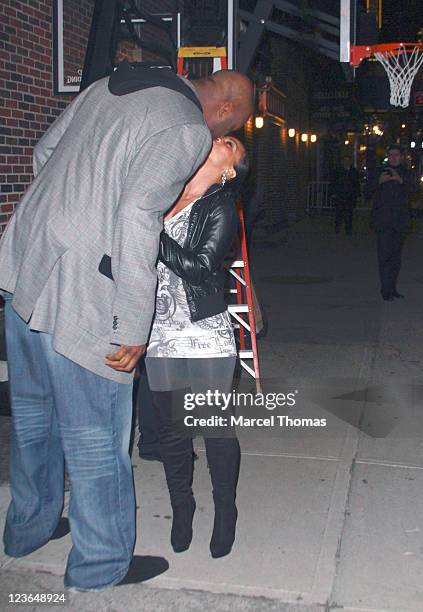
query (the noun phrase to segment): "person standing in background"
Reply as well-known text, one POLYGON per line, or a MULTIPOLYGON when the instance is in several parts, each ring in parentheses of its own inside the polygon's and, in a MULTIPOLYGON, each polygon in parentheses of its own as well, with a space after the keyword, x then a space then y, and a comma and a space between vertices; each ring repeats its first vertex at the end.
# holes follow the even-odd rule
POLYGON ((359 174, 355 167, 351 165, 351 158, 347 156, 342 156, 341 165, 335 169, 330 186, 330 190, 335 202, 335 232, 339 233, 343 222, 345 229, 345 235, 352 235, 353 218, 354 210, 357 200, 360 194, 360 187, 359 174))
POLYGON ((397 280, 400 270, 403 244, 409 225, 410 219, 408 204, 412 191, 412 178, 404 163, 404 159, 401 147, 397 143, 388 147, 388 162, 382 169, 374 196, 374 202, 371 215, 371 220, 377 235, 377 249, 382 298, 386 301, 392 301, 396 298, 404 298, 404 295, 397 291, 397 280))

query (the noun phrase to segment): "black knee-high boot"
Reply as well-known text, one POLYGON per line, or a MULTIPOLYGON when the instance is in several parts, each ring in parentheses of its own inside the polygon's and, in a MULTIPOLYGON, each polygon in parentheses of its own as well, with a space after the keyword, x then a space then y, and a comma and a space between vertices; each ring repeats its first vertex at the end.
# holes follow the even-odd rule
POLYGON ((216 558, 224 556, 230 553, 235 537, 236 523, 238 514, 235 502, 240 463, 240 448, 238 440, 234 438, 205 438, 207 459, 212 482, 215 511, 213 534, 210 543, 210 549, 212 557, 216 558))
POLYGON ((194 500, 192 488, 193 472, 193 463, 192 440, 183 424, 177 415, 179 394, 184 394, 185 390, 178 392, 153 392, 153 401, 157 411, 159 426, 159 445, 167 482, 173 513, 171 536, 171 543, 175 552, 183 552, 189 548, 192 538, 192 523, 196 505, 194 500))

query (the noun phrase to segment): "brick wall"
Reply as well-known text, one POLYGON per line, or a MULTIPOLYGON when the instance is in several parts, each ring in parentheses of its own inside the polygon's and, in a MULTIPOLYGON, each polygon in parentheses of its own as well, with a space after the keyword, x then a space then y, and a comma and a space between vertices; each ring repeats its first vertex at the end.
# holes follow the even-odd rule
POLYGON ((306 188, 311 176, 311 165, 314 144, 300 142, 300 132, 310 132, 309 114, 310 104, 310 78, 319 78, 313 63, 313 56, 300 46, 271 33, 266 41, 270 59, 268 69, 276 86, 286 94, 286 122, 285 126, 276 125, 269 116, 266 120, 263 128, 258 129, 251 126, 249 133, 249 148, 254 151, 254 165, 256 176, 256 181, 261 187, 264 218, 259 224, 269 232, 276 231, 304 215, 306 200, 306 188), (294 139, 288 137, 287 131, 289 127, 294 127, 298 133, 294 139))
MULTIPOLYGON (((74 96, 53 96, 52 68, 52 0, 0 0, 0 96, 2 100, 0 111, 0 235, 32 177, 32 153, 34 145, 74 96)), ((94 0, 65 0, 65 14, 72 22, 73 31, 70 38, 78 42, 70 56, 71 63, 78 63, 84 55, 85 49, 83 42, 89 31, 88 8, 94 0)))

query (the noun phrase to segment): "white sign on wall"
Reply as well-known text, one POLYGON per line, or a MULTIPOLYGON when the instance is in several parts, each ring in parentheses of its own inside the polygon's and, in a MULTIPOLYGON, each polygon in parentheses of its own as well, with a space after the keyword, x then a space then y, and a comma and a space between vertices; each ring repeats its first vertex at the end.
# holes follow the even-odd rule
POLYGON ((79 92, 85 55, 94 7, 94 0, 80 0, 76 2, 69 0, 53 0, 53 82, 55 94, 66 94, 79 92))

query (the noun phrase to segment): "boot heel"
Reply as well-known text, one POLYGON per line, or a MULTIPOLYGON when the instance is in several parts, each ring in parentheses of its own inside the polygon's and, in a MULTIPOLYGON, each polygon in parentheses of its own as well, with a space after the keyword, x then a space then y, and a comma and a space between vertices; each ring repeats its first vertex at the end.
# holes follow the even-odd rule
POLYGON ((237 509, 235 505, 232 505, 227 508, 223 507, 219 507, 215 509, 215 513, 214 526, 212 536, 210 543, 210 550, 212 558, 219 558, 228 555, 231 551, 235 539, 236 525, 238 514, 237 509))
POLYGON ((173 508, 173 518, 171 534, 171 543, 173 550, 177 553, 186 551, 189 547, 191 543, 193 534, 192 527, 193 517, 195 512, 196 506, 195 500, 192 496, 188 501, 181 504, 173 508))

